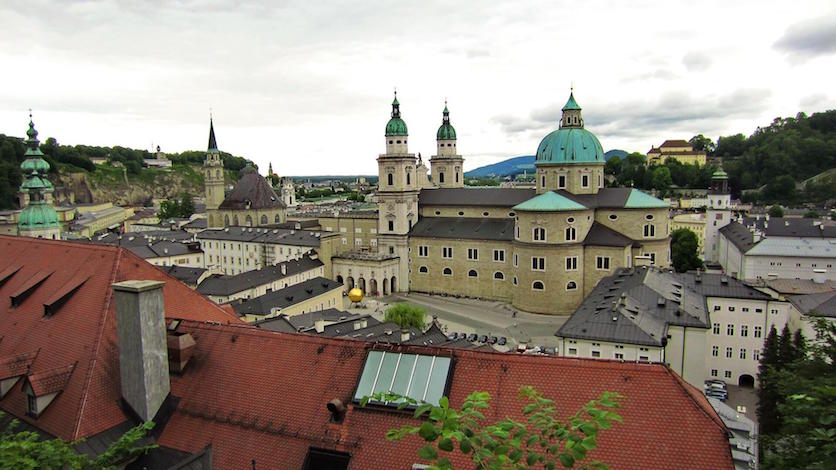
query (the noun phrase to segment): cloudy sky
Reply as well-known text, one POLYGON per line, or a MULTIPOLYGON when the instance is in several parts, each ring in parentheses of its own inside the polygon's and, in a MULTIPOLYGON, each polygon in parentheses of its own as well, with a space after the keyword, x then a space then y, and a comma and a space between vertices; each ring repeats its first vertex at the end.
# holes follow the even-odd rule
POLYGON ((410 151, 429 157, 435 151, 435 134, 446 97, 467 169, 535 151, 539 140, 555 127, 572 82, 588 128, 597 134, 605 149, 645 150, 667 139, 747 133, 777 117, 836 108, 836 8, 832 1, 555 1, 459 1, 383 2, 196 0, 93 0, 0 1, 0 133, 23 136, 30 106, 42 138, 53 136, 62 144, 118 145, 150 149, 155 144, 170 152, 206 148, 209 112, 212 108, 220 149, 255 160, 264 174, 269 160, 281 175, 376 174, 376 156, 382 152, 393 89, 397 87, 402 113, 410 132, 410 151))

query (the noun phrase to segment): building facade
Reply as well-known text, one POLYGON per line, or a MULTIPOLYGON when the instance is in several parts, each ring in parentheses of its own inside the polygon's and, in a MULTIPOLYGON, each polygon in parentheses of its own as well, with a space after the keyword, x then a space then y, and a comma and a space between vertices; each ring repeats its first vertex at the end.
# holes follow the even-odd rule
POLYGON ((646 165, 660 165, 670 158, 684 164, 703 166, 706 164, 706 153, 703 151, 695 151, 690 143, 684 140, 666 140, 659 148, 653 147, 647 154, 646 165))

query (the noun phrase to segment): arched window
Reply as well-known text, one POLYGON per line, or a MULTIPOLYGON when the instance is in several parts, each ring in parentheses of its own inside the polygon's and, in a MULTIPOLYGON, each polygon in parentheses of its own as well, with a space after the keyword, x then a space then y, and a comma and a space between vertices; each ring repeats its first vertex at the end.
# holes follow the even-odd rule
POLYGON ((268 219, 266 215, 262 215, 261 220, 261 224, 264 225, 268 224, 268 219))
POLYGON ((220 170, 218 170, 220 169, 216 170, 216 178, 220 178, 221 176, 220 170))
POLYGON ((452 269, 448 267, 445 267, 443 270, 443 275, 451 276, 452 274, 452 269))
POLYGON ((422 273, 428 273, 428 270, 427 266, 420 266, 419 268, 419 272, 422 273))
POLYGON ((391 173, 389 173, 387 177, 388 185, 393 185, 393 174, 391 173))
POLYGON ((468 271, 468 277, 470 277, 474 278, 478 277, 478 274, 476 270, 472 270, 472 269, 468 271))
POLYGON ((494 273, 493 277, 497 280, 504 280, 504 273, 500 271, 498 271, 494 273))
POLYGON ((575 241, 576 239, 576 229, 573 227, 567 227, 565 231, 565 237, 566 241, 575 241))
POLYGON ((409 172, 407 172, 406 175, 406 184, 409 185, 411 184, 411 176, 409 172))
POLYGON ((541 177, 541 187, 545 187, 546 185, 546 177, 547 176, 543 175, 541 177))
POLYGON ((239 224, 239 220, 237 215, 236 214, 233 218, 233 224, 236 226, 240 225, 239 224))
POLYGON ((647 224, 645 225, 644 226, 644 231, 643 233, 645 238, 654 237, 655 235, 655 226, 652 224, 647 224))
POLYGON ((439 174, 439 183, 444 183, 444 173, 442 172, 440 173, 439 174))
POLYGON ((532 289, 535 290, 544 290, 544 284, 543 282, 538 280, 539 281, 534 281, 532 284, 532 289))
POLYGON ((457 184, 459 181, 459 175, 458 170, 455 174, 455 180, 457 184))
POLYGON ((546 241, 546 229, 542 227, 535 227, 533 230, 533 240, 536 241, 546 241))
POLYGON ((276 214, 274 219, 275 223, 280 223, 280 218, 279 214, 276 214))
POLYGON ((245 222, 246 226, 251 227, 252 225, 252 217, 249 215, 247 215, 245 219, 245 222))
POLYGON ((225 226, 229 226, 230 224, 230 220, 228 215, 224 216, 225 226))
POLYGON ((577 285, 575 281, 569 281, 566 286, 566 290, 573 290, 577 289, 577 285))

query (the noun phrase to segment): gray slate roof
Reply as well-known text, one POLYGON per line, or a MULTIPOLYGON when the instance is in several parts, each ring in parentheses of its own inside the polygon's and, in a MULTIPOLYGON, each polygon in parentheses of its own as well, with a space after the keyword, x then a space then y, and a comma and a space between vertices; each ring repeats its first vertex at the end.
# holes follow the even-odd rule
POLYGON ((422 189, 419 195, 419 205, 438 206, 473 206, 506 207, 510 208, 535 196, 535 189, 507 188, 438 188, 436 189, 422 189))
POLYGON ((300 283, 233 305, 233 308, 238 315, 270 315, 271 309, 276 308, 282 309, 310 299, 324 293, 343 288, 342 284, 323 277, 317 277, 300 283))
POLYGON ((228 296, 261 285, 322 266, 323 262, 318 259, 313 259, 306 255, 299 259, 286 261, 274 266, 269 266, 256 270, 249 271, 235 275, 213 275, 205 279, 196 289, 200 293, 205 295, 228 296), (284 267, 285 273, 281 272, 284 267))
POLYGON ((836 238, 836 225, 821 225, 819 220, 806 218, 771 218, 767 221, 765 217, 743 217, 743 225, 746 227, 754 227, 762 231, 768 237, 807 237, 836 238))
MULTIPOLYGON (((245 227, 234 226, 221 229, 207 229, 196 234, 197 240, 210 240, 235 241, 274 244, 309 247, 315 248, 320 246, 320 237, 323 236, 320 232, 301 230, 281 229, 272 229, 245 227)), ((333 236, 338 236, 338 234, 333 234, 333 236)))
POLYGON ((602 246, 623 247, 630 246, 636 243, 635 241, 616 231, 596 221, 592 225, 588 233, 583 242, 583 246, 602 246))
POLYGON ((806 315, 812 315, 832 318, 836 318, 836 291, 801 295, 788 296, 788 299, 799 311, 806 315))
POLYGON ((438 217, 424 217, 415 224, 410 232, 411 237, 443 238, 454 239, 502 240, 509 241, 513 239, 514 225, 514 220, 510 218, 460 218, 438 217))
POLYGON ((220 209, 229 210, 262 209, 284 208, 285 206, 266 179, 255 172, 249 172, 244 174, 232 190, 226 197, 219 207, 220 209))
POLYGON ((721 228, 718 232, 721 234, 741 252, 745 253, 755 245, 754 236, 749 230, 749 229, 735 221, 733 221, 721 228))
POLYGON ((197 282, 202 275, 208 270, 204 268, 190 267, 186 267, 174 265, 169 266, 162 266, 158 268, 164 271, 173 277, 188 285, 193 286, 197 285, 197 282))

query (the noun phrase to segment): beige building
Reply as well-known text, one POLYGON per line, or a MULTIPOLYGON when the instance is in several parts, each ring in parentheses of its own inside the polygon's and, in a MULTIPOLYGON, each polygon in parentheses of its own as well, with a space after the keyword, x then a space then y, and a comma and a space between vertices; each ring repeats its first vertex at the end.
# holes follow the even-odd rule
POLYGON ((687 164, 703 166, 706 164, 706 153, 703 151, 695 151, 690 143, 684 140, 667 140, 659 147, 652 147, 647 154, 646 165, 660 165, 670 158, 678 161, 683 164, 687 164))
POLYGON ((244 301, 233 304, 233 308, 240 317, 249 323, 256 322, 281 315, 292 316, 332 309, 344 310, 346 301, 343 296, 344 290, 343 285, 322 277, 316 277, 306 281, 244 301))
POLYGON ((316 277, 321 277, 325 275, 322 261, 313 256, 306 255, 298 259, 291 260, 234 275, 211 275, 206 278, 198 285, 196 290, 217 303, 227 303, 242 299, 250 299, 300 283, 316 277))

